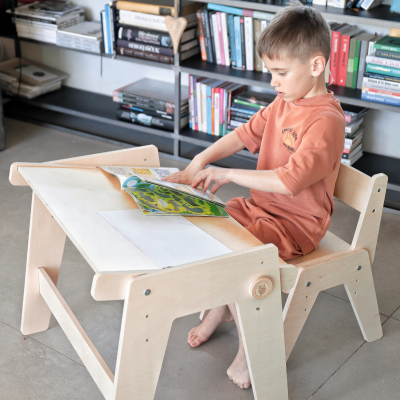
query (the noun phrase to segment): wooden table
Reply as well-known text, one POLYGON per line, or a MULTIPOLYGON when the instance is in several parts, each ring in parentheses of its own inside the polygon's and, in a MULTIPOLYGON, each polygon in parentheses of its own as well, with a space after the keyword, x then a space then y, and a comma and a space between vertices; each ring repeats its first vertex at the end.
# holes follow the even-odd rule
MULTIPOLYGON (((263 245, 246 230, 231 218, 187 217, 191 222, 233 250, 231 254, 159 271, 154 263, 97 214, 98 211, 124 210, 138 208, 127 193, 121 192, 118 180, 97 167, 101 165, 140 166, 159 166, 158 151, 153 145, 136 148, 40 164, 16 163, 11 166, 10 181, 15 185, 30 185, 33 194, 21 329, 23 334, 28 335, 48 329, 52 312, 106 399, 127 400, 149 400, 154 397, 172 323, 176 318, 225 304, 236 303, 255 399, 262 400, 284 400, 288 398, 281 300, 281 274, 277 249, 272 245, 263 245), (95 300, 125 300, 115 377, 56 288, 65 241, 67 235, 95 272, 91 292, 95 300), (265 277, 270 280, 266 287, 272 292, 265 297, 265 277)), ((293 285, 293 276, 284 275, 282 288, 293 285)))

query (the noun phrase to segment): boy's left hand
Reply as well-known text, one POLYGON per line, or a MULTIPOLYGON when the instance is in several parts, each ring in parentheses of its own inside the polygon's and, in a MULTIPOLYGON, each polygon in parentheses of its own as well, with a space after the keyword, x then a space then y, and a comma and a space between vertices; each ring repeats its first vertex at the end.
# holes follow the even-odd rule
POLYGON ((192 187, 198 187, 199 185, 203 187, 204 192, 207 190, 212 181, 216 182, 211 189, 211 193, 215 194, 218 189, 225 184, 231 182, 230 175, 231 170, 222 168, 210 167, 197 173, 192 182, 192 187))

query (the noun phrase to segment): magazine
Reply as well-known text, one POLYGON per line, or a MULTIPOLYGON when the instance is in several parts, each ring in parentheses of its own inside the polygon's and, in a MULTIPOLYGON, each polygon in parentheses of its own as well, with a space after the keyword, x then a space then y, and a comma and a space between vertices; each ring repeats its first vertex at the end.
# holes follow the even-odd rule
POLYGON ((105 171, 116 176, 119 180, 121 184, 121 190, 123 190, 125 184, 128 179, 133 176, 139 177, 143 181, 167 188, 181 193, 199 198, 206 201, 214 203, 222 207, 227 205, 215 195, 208 190, 205 193, 202 188, 193 188, 192 186, 188 185, 163 181, 161 179, 174 173, 179 172, 179 169, 175 168, 169 168, 135 167, 101 166, 101 168, 105 171))

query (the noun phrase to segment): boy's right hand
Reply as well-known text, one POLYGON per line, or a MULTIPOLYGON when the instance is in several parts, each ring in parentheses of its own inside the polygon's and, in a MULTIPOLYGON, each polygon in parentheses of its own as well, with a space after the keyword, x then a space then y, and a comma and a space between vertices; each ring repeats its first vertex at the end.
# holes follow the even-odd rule
POLYGON ((177 172, 161 179, 164 181, 168 181, 171 182, 185 184, 190 186, 192 182, 197 173, 204 169, 204 168, 203 164, 195 159, 193 159, 193 160, 183 171, 177 172))

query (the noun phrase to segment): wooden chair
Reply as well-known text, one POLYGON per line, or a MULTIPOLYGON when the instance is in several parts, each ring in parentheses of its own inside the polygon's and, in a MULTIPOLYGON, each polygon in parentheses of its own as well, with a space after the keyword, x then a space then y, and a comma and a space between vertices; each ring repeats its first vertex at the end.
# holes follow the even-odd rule
POLYGON ((288 359, 319 292, 343 284, 349 297, 365 340, 371 342, 383 336, 371 268, 374 258, 388 178, 383 174, 376 174, 372 178, 351 167, 341 164, 334 192, 335 197, 360 212, 360 216, 351 245, 328 231, 316 249, 304 256, 288 261, 288 263, 295 266, 298 270, 296 281, 288 296, 283 312, 286 354, 288 359))
MULTIPOLYGON (((287 283, 282 289, 285 293, 289 293, 283 312, 284 324, 286 359, 288 359, 319 293, 321 291, 343 284, 351 302, 365 340, 369 342, 379 339, 383 336, 371 268, 374 258, 386 189, 388 177, 383 174, 376 174, 372 178, 349 166, 341 164, 334 192, 334 196, 361 213, 351 245, 328 231, 316 249, 306 255, 290 260, 287 265, 281 260, 281 279, 287 283)), ((206 314, 204 310, 200 315, 201 321, 206 314)))

